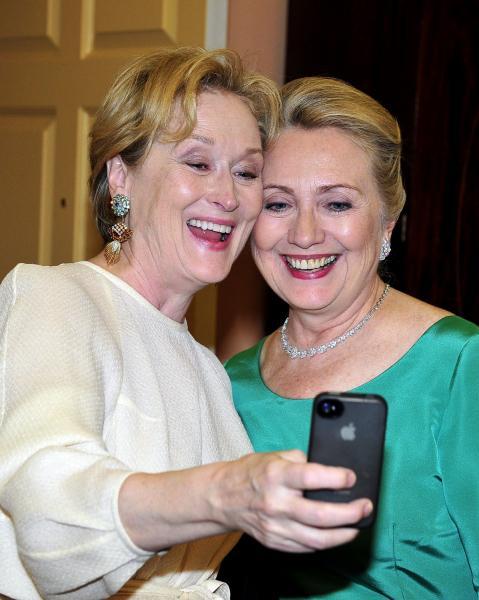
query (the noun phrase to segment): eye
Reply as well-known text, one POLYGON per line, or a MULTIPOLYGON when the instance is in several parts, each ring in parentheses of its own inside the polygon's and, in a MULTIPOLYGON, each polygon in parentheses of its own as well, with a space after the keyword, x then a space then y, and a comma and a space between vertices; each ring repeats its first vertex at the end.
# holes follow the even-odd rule
POLYGON ((352 207, 352 203, 350 201, 342 200, 332 200, 334 201, 329 201, 327 204, 327 209, 331 211, 332 212, 337 212, 335 213, 343 212, 348 210, 352 207))
POLYGON ((187 165, 192 168, 199 171, 205 171, 209 168, 207 163, 194 161, 192 162, 186 162, 187 165))
POLYGON ((237 164, 234 168, 234 176, 239 179, 245 181, 252 181, 257 180, 261 177, 262 169, 262 160, 253 160, 249 161, 244 161, 237 164))
POLYGON ((236 171, 236 176, 242 179, 249 180, 253 180, 258 179, 259 176, 258 173, 252 170, 241 170, 237 172, 236 171))
POLYGON ((279 200, 269 200, 264 202, 263 210, 274 213, 281 213, 285 211, 289 208, 289 204, 287 202, 279 200))

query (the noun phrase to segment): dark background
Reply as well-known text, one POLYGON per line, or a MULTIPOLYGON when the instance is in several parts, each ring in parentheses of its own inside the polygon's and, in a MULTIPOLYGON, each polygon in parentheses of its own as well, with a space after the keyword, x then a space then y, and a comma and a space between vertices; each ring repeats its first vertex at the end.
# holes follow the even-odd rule
MULTIPOLYGON (((332 2, 328 0, 290 0, 288 27, 285 81, 309 75, 327 75, 346 80, 381 102, 399 120, 404 140, 403 174, 407 196, 406 207, 393 235, 391 256, 387 266, 391 283, 400 290, 479 323, 479 287, 476 282, 479 230, 479 0, 373 0, 332 2)), ((286 313, 283 304, 270 293, 267 301, 265 329, 268 333, 281 324, 286 313)))
MULTIPOLYGON (((393 234, 391 254, 387 261, 388 278, 396 288, 479 323, 479 295, 477 258, 479 244, 479 0, 353 0, 332 2, 328 0, 290 0, 285 81, 304 76, 325 75, 346 80, 381 102, 399 121, 403 136, 404 149, 403 174, 407 196, 406 206, 393 234)), ((266 551, 245 535, 241 542, 222 564, 220 578, 229 582, 233 591, 231 600, 273 600, 278 598, 273 583, 280 585, 281 553, 266 551)), ((268 290, 264 309, 266 334, 278 327, 286 317, 286 306, 268 290)))

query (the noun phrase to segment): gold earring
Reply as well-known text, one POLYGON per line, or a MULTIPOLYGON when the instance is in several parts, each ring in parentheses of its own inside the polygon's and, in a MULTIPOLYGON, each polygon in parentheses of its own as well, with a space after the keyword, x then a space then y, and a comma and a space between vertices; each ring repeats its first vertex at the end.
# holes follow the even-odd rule
POLYGON ((121 194, 115 194, 110 203, 111 209, 115 216, 121 219, 121 220, 112 226, 110 230, 112 240, 107 244, 104 250, 104 255, 108 265, 116 264, 120 260, 121 244, 123 243, 132 237, 132 230, 125 225, 125 218, 130 209, 130 202, 128 196, 121 194))

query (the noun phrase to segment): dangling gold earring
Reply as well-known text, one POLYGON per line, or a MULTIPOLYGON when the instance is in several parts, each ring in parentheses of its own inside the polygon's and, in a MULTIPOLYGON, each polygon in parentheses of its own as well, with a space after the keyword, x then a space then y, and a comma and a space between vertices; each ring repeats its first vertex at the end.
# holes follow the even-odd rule
POLYGON ((108 265, 116 264, 120 260, 121 244, 131 238, 133 232, 125 225, 125 218, 130 209, 130 204, 129 199, 126 195, 120 194, 116 194, 111 200, 111 209, 115 216, 122 220, 113 225, 110 229, 112 240, 106 246, 104 250, 104 255, 108 265))

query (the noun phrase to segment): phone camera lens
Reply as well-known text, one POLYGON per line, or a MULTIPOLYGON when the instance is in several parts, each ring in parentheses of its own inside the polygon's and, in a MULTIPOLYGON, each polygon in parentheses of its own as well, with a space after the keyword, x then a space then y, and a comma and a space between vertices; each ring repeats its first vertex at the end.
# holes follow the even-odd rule
POLYGON ((336 399, 329 399, 327 400, 323 400, 319 402, 317 407, 318 413, 322 416, 326 418, 332 418, 339 417, 343 412, 344 408, 342 402, 336 399))
POLYGON ((329 414, 333 409, 334 411, 334 405, 327 401, 324 401, 321 406, 323 414, 329 414))

